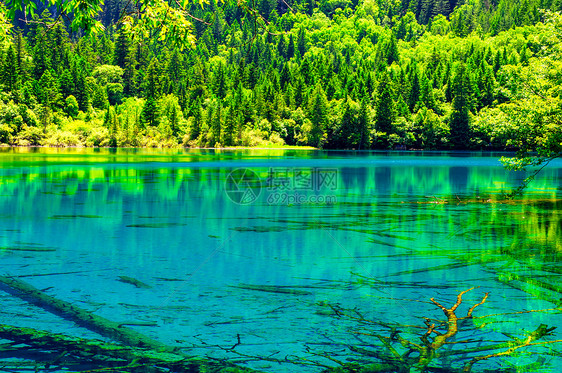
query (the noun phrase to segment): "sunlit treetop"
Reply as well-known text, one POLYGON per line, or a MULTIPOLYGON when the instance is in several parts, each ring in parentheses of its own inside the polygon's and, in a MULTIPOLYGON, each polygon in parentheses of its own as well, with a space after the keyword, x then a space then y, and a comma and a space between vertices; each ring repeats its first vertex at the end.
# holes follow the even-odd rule
MULTIPOLYGON (((139 38, 163 41, 181 49, 192 47, 195 43, 191 19, 195 18, 188 12, 187 7, 194 0, 131 0, 121 13, 117 23, 133 38, 139 38)), ((90 35, 96 35, 103 31, 104 27, 98 17, 102 10, 103 0, 47 0, 43 3, 48 7, 56 7, 58 16, 53 23, 60 22, 63 18, 70 21, 70 25, 73 31, 82 30, 90 35)), ((6 0, 4 6, 0 3, 0 31, 4 37, 10 34, 11 25, 9 21, 14 19, 17 11, 22 12, 28 22, 37 22, 37 1, 27 0, 6 0)), ((203 7, 209 0, 196 0, 203 7)))

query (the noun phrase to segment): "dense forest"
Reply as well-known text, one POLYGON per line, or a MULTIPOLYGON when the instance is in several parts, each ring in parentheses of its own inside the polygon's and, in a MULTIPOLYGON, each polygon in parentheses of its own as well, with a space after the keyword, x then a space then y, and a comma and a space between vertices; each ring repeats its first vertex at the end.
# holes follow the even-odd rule
POLYGON ((132 7, 126 0, 106 0, 99 19, 106 28, 93 36, 71 29, 69 17, 58 17, 56 7, 38 9, 33 19, 17 11, 9 34, 2 35, 0 49, 0 144, 31 146, 205 147, 298 145, 337 149, 506 149, 559 151, 562 102, 559 95, 562 84, 562 19, 558 12, 562 7, 560 0, 258 0, 249 3, 233 1, 188 4, 194 40, 190 48, 178 48, 156 33, 168 25, 154 24, 154 34, 130 34, 119 20, 132 7))

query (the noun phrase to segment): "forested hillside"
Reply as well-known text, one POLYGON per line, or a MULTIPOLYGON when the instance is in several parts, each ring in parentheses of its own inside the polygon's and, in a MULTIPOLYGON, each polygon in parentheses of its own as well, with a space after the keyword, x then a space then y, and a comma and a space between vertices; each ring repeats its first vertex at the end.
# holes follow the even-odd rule
POLYGON ((559 151, 562 71, 561 56, 562 19, 557 12, 562 9, 562 2, 557 0, 320 0, 263 0, 240 4, 232 0, 202 6, 197 1, 189 6, 195 39, 191 48, 181 49, 160 36, 167 23, 154 24, 154 31, 142 36, 126 32, 120 17, 133 10, 126 0, 106 0, 100 18, 106 29, 92 37, 71 30, 67 17, 58 17, 56 8, 42 9, 36 20, 17 13, 10 35, 4 35, 1 50, 0 143, 14 145, 81 146, 187 146, 196 147, 298 145, 344 149, 510 149, 559 151))

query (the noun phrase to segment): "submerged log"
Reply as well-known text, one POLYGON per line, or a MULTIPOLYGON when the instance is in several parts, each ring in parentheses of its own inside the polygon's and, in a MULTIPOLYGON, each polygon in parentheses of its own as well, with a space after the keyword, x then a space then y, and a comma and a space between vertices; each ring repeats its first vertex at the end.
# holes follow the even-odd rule
MULTIPOLYGON (((81 360, 89 359, 107 369, 116 368, 116 364, 121 365, 119 371, 143 367, 147 368, 151 366, 156 369, 151 370, 161 371, 156 368, 162 368, 162 371, 209 372, 256 372, 249 369, 237 367, 233 364, 222 361, 208 361, 196 358, 190 358, 178 353, 158 352, 151 349, 135 348, 105 342, 98 340, 86 339, 73 337, 62 334, 49 332, 30 328, 24 328, 0 324, 0 338, 23 344, 45 351, 63 351, 81 360)), ((59 364, 49 363, 55 366, 59 364)))
POLYGON ((0 324, 0 338, 46 350, 64 350, 70 352, 76 352, 87 353, 95 355, 101 355, 124 360, 131 361, 142 358, 146 362, 166 361, 170 363, 174 363, 185 360, 187 357, 176 354, 163 352, 155 354, 153 350, 129 347, 121 345, 108 343, 99 340, 95 340, 79 338, 57 333, 51 333, 46 331, 30 328, 18 327, 4 324, 0 324))
POLYGON ((29 252, 53 252, 57 250, 56 248, 52 247, 39 246, 25 245, 21 245, 19 246, 0 247, 0 251, 8 251, 29 252))
POLYGON ((48 347, 52 350, 66 350, 74 348, 79 350, 126 360, 156 362, 164 362, 169 365, 181 362, 181 366, 189 372, 258 372, 248 368, 243 368, 224 361, 212 361, 200 358, 192 357, 177 352, 177 348, 164 344, 126 327, 121 324, 96 315, 67 302, 48 295, 22 280, 12 277, 0 276, 0 289, 49 311, 73 321, 82 326, 103 336, 122 343, 127 346, 115 345, 56 334, 28 328, 19 328, 0 324, 0 338, 23 343, 37 347, 48 347))
POLYGON ((88 329, 115 340, 134 347, 144 347, 156 350, 169 351, 172 348, 161 343, 131 329, 124 327, 120 324, 100 316, 95 315, 68 302, 58 299, 46 294, 33 286, 19 279, 12 277, 0 276, 0 283, 6 287, 4 290, 29 302, 38 306, 54 312, 88 329))
POLYGON ((133 285, 138 288, 143 288, 147 289, 152 288, 151 286, 144 283, 137 279, 127 276, 118 276, 118 281, 125 283, 127 283, 133 285))

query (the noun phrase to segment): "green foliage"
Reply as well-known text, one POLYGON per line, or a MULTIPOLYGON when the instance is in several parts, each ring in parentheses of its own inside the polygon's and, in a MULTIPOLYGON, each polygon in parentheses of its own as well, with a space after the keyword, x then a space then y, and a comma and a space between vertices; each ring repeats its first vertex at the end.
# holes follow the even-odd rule
POLYGON ((78 103, 75 97, 71 95, 66 98, 65 103, 65 113, 71 117, 74 118, 78 115, 79 109, 78 103))
MULTIPOLYGON (((462 148, 518 150, 523 158, 537 151, 544 160, 560 152, 560 88, 561 84, 560 15, 538 12, 539 0, 486 2, 477 0, 463 2, 433 1, 309 1, 299 0, 283 3, 260 0, 253 9, 248 3, 214 2, 203 9, 198 5, 182 1, 171 8, 170 3, 142 2, 146 10, 121 18, 124 4, 107 0, 99 20, 104 23, 105 30, 85 21, 100 1, 87 1, 70 22, 98 33, 96 38, 81 37, 45 11, 20 33, 4 27, 9 34, 0 43, 0 99, 34 114, 35 124, 20 115, 4 115, 0 141, 9 144, 77 144, 88 146, 226 146, 282 144, 361 149, 377 147, 425 149, 462 148), (207 23, 195 21, 190 30, 183 9, 207 23)), ((36 13, 30 0, 24 0, 28 14, 36 13)), ((50 1, 65 7, 78 2, 50 1)), ((9 10, 17 9, 20 3, 7 2, 9 10)), ((5 104, 7 113, 13 113, 11 104, 5 104)))
POLYGON ((99 65, 94 68, 92 72, 92 76, 96 79, 97 84, 104 86, 110 83, 117 83, 121 84, 124 71, 120 66, 108 65, 99 65))

